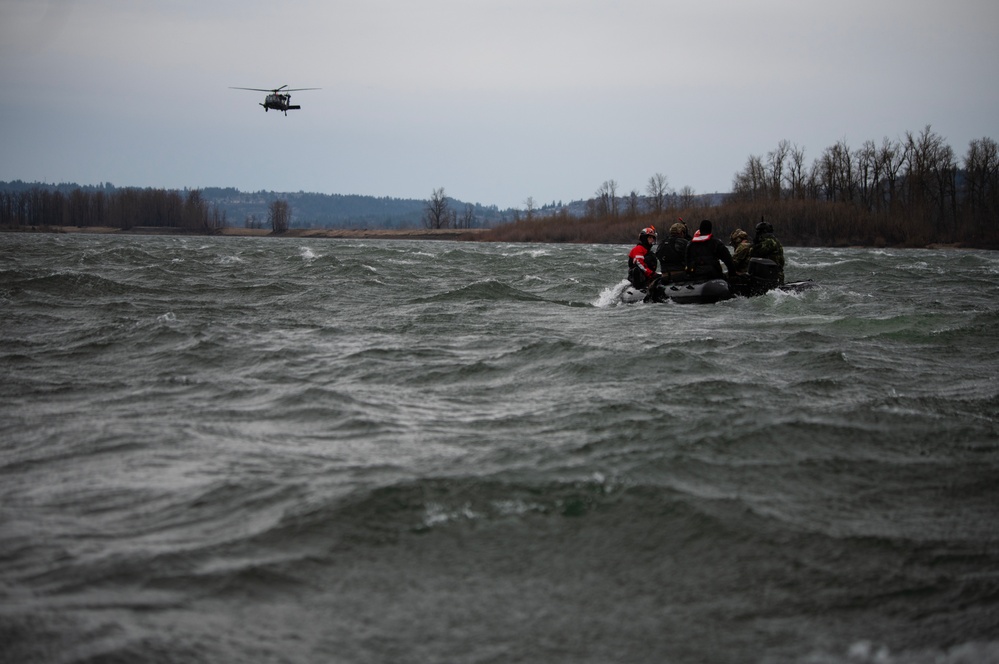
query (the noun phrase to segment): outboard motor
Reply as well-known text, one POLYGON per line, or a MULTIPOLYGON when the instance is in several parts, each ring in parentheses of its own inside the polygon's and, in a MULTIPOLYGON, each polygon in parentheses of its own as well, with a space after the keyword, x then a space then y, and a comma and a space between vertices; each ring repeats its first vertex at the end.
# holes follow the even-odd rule
POLYGON ((746 277, 733 285, 737 294, 749 297, 761 295, 780 286, 780 267, 773 261, 765 258, 750 258, 746 277))
POLYGON ((779 281, 779 267, 774 261, 767 259, 754 257, 749 259, 748 273, 752 278, 768 281, 779 281))

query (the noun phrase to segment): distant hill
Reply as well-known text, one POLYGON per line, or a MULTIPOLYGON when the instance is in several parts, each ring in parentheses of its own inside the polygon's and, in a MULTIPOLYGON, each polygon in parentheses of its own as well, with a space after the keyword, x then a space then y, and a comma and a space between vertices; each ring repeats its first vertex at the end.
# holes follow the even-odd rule
MULTIPOLYGON (((396 229, 422 228, 426 200, 356 195, 264 191, 244 192, 234 188, 207 187, 200 190, 203 200, 225 214, 226 224, 231 227, 264 227, 267 223, 269 205, 276 200, 286 200, 291 208, 291 228, 396 229)), ((518 211, 510 209, 501 211, 496 205, 469 204, 455 199, 448 199, 450 207, 462 218, 468 205, 472 207, 472 227, 487 228, 514 219, 518 211)), ((19 181, 0 182, 0 191, 16 193, 36 189, 60 192, 67 195, 75 190, 110 193, 120 189, 112 184, 84 185, 73 183, 52 184, 19 181)))
MULTIPOLYGON (((276 192, 270 191, 244 192, 231 188, 209 188, 201 189, 202 196, 208 203, 216 205, 225 212, 229 226, 244 226, 248 220, 267 222, 268 205, 275 200, 284 200, 289 203, 292 213, 291 227, 304 228, 340 228, 353 229, 376 228, 401 229, 422 227, 427 200, 343 194, 327 194, 303 192, 276 192)), ((490 227, 513 218, 514 210, 500 211, 498 207, 473 204, 473 227, 490 227)), ((460 216, 470 204, 454 199, 449 199, 449 204, 460 216)))
MULTIPOLYGON (((246 192, 230 187, 207 187, 199 190, 202 200, 223 214, 226 226, 236 228, 263 228, 268 225, 269 205, 276 200, 287 201, 291 209, 290 228, 311 229, 420 229, 424 227, 423 216, 428 200, 341 194, 262 191, 246 192)), ((527 211, 509 208, 502 210, 494 205, 469 204, 449 197, 448 204, 460 220, 466 218, 466 208, 471 207, 471 228, 490 228, 524 218, 527 211)), ((29 192, 33 190, 62 193, 67 196, 75 190, 91 193, 102 192, 106 194, 135 187, 117 187, 113 184, 81 185, 74 183, 54 184, 18 181, 0 182, 0 193, 29 192)), ((588 214, 587 206, 593 201, 578 200, 567 203, 560 201, 537 205, 530 213, 537 218, 544 218, 563 211, 570 217, 580 218, 588 214)), ((708 194, 695 197, 701 205, 720 204, 723 194, 708 194)), ((626 200, 619 196, 619 209, 625 209, 626 200)))

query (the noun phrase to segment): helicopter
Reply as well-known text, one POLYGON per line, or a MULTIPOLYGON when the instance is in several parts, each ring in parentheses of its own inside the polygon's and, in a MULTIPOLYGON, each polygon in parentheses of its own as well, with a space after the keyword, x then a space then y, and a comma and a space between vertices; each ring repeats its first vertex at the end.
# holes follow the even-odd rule
POLYGON ((302 107, 299 105, 291 105, 290 102, 291 95, 289 93, 294 91, 317 90, 322 88, 309 88, 289 89, 286 84, 276 89, 260 89, 254 88, 232 87, 230 89, 246 90, 271 93, 265 97, 265 101, 259 104, 267 111, 271 109, 282 111, 287 115, 287 110, 297 110, 302 107))

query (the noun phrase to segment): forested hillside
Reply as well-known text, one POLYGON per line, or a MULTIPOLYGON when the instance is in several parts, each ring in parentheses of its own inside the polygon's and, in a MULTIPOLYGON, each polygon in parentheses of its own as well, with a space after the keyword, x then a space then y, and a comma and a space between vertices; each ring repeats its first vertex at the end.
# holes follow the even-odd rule
MULTIPOLYGON (((170 190, 147 188, 117 187, 107 182, 97 185, 60 184, 15 181, 0 183, 0 226, 108 226, 123 228, 142 226, 187 228, 193 230, 207 230, 224 227, 268 228, 271 205, 276 201, 286 201, 291 212, 290 228, 384 228, 391 229, 422 228, 426 200, 303 192, 287 193, 269 191, 243 192, 237 189, 210 187, 202 189, 170 190), (197 219, 191 213, 194 208, 202 208, 197 219), (190 208, 185 218, 183 210, 185 204, 190 208)), ((488 227, 514 218, 514 211, 501 211, 496 207, 451 200, 452 209, 462 209, 470 227, 488 227)))

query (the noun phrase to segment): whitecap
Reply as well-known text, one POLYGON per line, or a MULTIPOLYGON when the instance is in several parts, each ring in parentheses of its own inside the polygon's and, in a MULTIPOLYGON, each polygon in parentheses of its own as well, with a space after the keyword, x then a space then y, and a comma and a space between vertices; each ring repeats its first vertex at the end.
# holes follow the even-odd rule
POLYGON ((600 294, 597 300, 592 304, 596 307, 604 308, 618 304, 622 302, 621 296, 626 289, 630 286, 630 282, 626 279, 624 279, 616 285, 604 289, 600 294))

